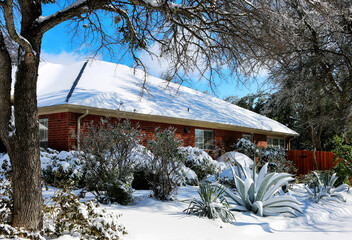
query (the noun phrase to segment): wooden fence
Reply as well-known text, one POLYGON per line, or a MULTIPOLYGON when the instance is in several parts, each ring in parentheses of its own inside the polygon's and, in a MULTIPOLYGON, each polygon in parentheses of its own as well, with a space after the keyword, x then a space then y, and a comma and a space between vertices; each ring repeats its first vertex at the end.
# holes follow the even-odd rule
MULTIPOLYGON (((293 161, 293 162, 298 170, 297 175, 306 174, 312 171, 312 170, 316 170, 316 167, 314 162, 313 151, 299 150, 290 150, 292 151, 287 151, 287 159, 293 161)), ((319 169, 320 170, 328 170, 330 169, 335 165, 333 164, 334 160, 334 155, 332 152, 316 151, 316 157, 319 169)))

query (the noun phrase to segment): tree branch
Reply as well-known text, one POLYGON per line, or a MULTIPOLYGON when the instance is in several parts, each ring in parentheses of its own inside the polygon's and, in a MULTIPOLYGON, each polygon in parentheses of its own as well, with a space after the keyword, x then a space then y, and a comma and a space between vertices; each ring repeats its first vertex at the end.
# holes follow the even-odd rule
POLYGON ((20 35, 16 30, 14 22, 13 11, 12 6, 13 8, 13 0, 5 0, 7 1, 2 1, 1 0, 0 5, 3 9, 4 16, 8 33, 12 40, 19 44, 27 53, 30 53, 35 54, 31 45, 29 41, 20 35))

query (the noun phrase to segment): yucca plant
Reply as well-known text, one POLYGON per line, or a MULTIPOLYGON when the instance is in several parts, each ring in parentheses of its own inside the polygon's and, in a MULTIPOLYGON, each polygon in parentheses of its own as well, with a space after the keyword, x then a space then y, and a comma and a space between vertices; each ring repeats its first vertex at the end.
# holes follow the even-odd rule
POLYGON ((235 220, 233 213, 228 209, 228 203, 224 195, 224 188, 220 186, 212 184, 207 182, 207 183, 200 184, 199 188, 198 193, 201 199, 193 199, 190 204, 188 208, 183 211, 189 214, 194 214, 200 217, 206 217, 210 219, 214 219, 219 218, 224 222, 229 222, 235 220))
POLYGON ((327 174, 315 172, 316 171, 311 172, 315 175, 316 179, 313 183, 313 184, 312 188, 309 188, 306 184, 305 187, 309 195, 309 198, 317 203, 321 200, 332 200, 341 201, 345 202, 346 200, 342 194, 338 192, 346 189, 350 187, 346 184, 342 184, 336 188, 333 187, 335 183, 338 178, 335 172, 330 179, 327 174))
POLYGON ((232 168, 236 189, 232 190, 227 188, 225 190, 226 195, 232 200, 235 206, 229 210, 244 211, 251 211, 260 216, 277 215, 281 213, 289 213, 297 217, 297 212, 302 213, 299 206, 300 203, 292 196, 286 194, 280 193, 281 187, 291 180, 294 180, 290 174, 284 173, 271 173, 267 174, 268 163, 263 166, 258 175, 256 173, 256 167, 255 162, 252 170, 245 166, 245 167, 235 160, 237 171, 232 168))

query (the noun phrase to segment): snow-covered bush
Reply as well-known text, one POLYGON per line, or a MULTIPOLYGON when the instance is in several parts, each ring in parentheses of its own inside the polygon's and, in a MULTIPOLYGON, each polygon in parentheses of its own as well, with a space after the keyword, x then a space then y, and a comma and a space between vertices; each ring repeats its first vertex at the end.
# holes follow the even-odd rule
MULTIPOLYGON (((12 191, 11 182, 8 180, 1 178, 1 175, 0 178, 0 223, 9 224, 10 224, 12 219, 11 210, 13 206, 12 195, 12 191)), ((1 229, 0 231, 0 236, 1 234, 1 229)))
POLYGON ((268 164, 265 164, 260 171, 258 175, 256 173, 255 164, 251 170, 248 166, 243 166, 235 160, 237 171, 233 169, 233 173, 236 189, 234 190, 227 188, 225 190, 226 195, 232 200, 235 206, 229 210, 246 211, 251 211, 260 216, 275 215, 282 213, 289 213, 296 216, 297 212, 301 212, 298 201, 294 197, 280 193, 282 186, 287 182, 293 180, 290 174, 284 173, 271 173, 267 174, 267 170, 268 164))
POLYGON ((175 192, 180 184, 182 183, 183 175, 182 169, 184 165, 184 156, 178 147, 179 147, 182 141, 175 137, 175 129, 169 128, 162 131, 158 129, 155 130, 154 137, 148 141, 148 143, 150 150, 153 154, 147 162, 146 174, 148 182, 150 183, 152 191, 154 196, 159 199, 164 201, 170 199, 171 194, 175 192))
POLYGON ((234 150, 244 154, 252 159, 255 157, 253 156, 257 156, 260 154, 260 150, 257 145, 246 139, 242 138, 238 140, 232 147, 234 150))
POLYGON ((97 239, 121 239, 124 234, 126 234, 125 228, 118 222, 119 215, 112 213, 108 213, 104 210, 99 209, 99 204, 91 201, 80 202, 78 197, 66 188, 64 188, 56 192, 48 204, 44 208, 44 232, 46 236, 53 237, 59 237, 68 231, 72 235, 81 239, 89 239, 93 236, 97 239))
POLYGON ((286 154, 285 150, 275 147, 260 148, 255 144, 248 140, 243 138, 240 138, 237 143, 233 146, 235 150, 248 156, 252 159, 254 159, 254 156, 258 157, 258 162, 257 167, 259 171, 266 163, 269 163, 268 172, 285 172, 295 174, 297 170, 294 165, 293 162, 286 159, 286 154))
POLYGON ((228 206, 229 206, 225 197, 224 196, 224 189, 220 186, 215 185, 208 183, 199 184, 199 188, 198 193, 201 200, 193 199, 190 204, 188 208, 183 211, 189 214, 194 214, 200 217, 206 217, 210 219, 214 219, 219 218, 225 222, 229 222, 235 220, 234 215, 229 211, 228 206))
POLYGON ((295 174, 297 171, 292 161, 286 159, 286 153, 284 149, 282 149, 275 147, 268 147, 266 148, 262 148, 260 151, 258 165, 258 169, 261 169, 266 163, 270 163, 268 165, 268 171, 271 172, 284 172, 292 174, 295 174))
POLYGON ((343 195, 338 192, 340 192, 350 187, 346 184, 343 184, 334 189, 334 185, 338 178, 335 172, 330 178, 329 172, 320 172, 312 171, 315 177, 315 179, 310 185, 304 185, 309 195, 310 200, 311 200, 317 203, 321 200, 327 200, 346 201, 346 200, 343 195))
POLYGON ((73 155, 78 154, 74 151, 69 152, 65 151, 58 152, 54 150, 50 149, 45 151, 43 149, 40 154, 42 163, 42 178, 45 184, 52 186, 58 187, 64 184, 68 181, 72 181, 74 183, 74 187, 78 187, 79 188, 84 187, 84 175, 82 171, 82 166, 80 160, 73 155))
POLYGON ((111 201, 126 205, 132 201, 132 194, 133 190, 132 185, 134 168, 140 163, 136 161, 136 152, 140 153, 139 143, 141 135, 141 131, 139 129, 132 127, 128 120, 114 124, 110 124, 103 121, 97 126, 92 123, 87 126, 87 132, 81 133, 80 140, 80 151, 76 153, 82 162, 82 170, 84 173, 84 181, 86 190, 90 191, 97 196, 98 200, 105 202, 111 201))
POLYGON ((224 168, 224 164, 220 163, 219 162, 214 160, 203 150, 196 147, 193 147, 190 146, 186 147, 180 147, 180 149, 185 155, 185 165, 196 173, 199 181, 202 181, 206 176, 211 175, 218 173, 224 168))
POLYGON ((185 166, 183 166, 181 172, 182 170, 183 180, 183 185, 197 186, 199 185, 199 181, 196 173, 191 169, 185 166))

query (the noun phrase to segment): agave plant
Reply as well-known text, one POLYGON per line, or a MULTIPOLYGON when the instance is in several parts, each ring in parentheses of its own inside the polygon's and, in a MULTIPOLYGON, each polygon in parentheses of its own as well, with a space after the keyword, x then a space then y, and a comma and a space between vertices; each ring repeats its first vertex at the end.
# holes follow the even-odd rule
POLYGON ((318 173, 314 171, 312 171, 316 178, 316 180, 313 184, 313 188, 310 188, 305 185, 305 187, 310 197, 309 198, 317 203, 321 200, 325 199, 328 200, 346 201, 346 200, 342 194, 338 192, 346 189, 350 187, 346 184, 342 184, 336 188, 333 187, 335 183, 338 178, 335 172, 331 177, 331 178, 328 177, 323 175, 323 173, 318 173))
POLYGON ((195 214, 200 217, 206 217, 210 219, 214 219, 219 218, 224 222, 229 222, 235 220, 233 213, 228 209, 228 203, 224 195, 224 188, 220 186, 209 183, 204 183, 199 186, 198 193, 201 199, 193 199, 190 204, 188 208, 183 211, 189 214, 195 214))
POLYGON ((300 203, 292 196, 286 194, 280 193, 281 187, 291 180, 294 180, 290 174, 284 173, 271 173, 267 174, 268 167, 268 163, 263 166, 258 175, 256 173, 256 168, 255 163, 251 170, 247 167, 242 165, 235 160, 237 171, 232 168, 236 189, 232 190, 227 188, 225 190, 226 195, 232 200, 234 201, 235 206, 229 210, 246 211, 251 211, 260 216, 277 215, 281 213, 289 213, 297 217, 297 212, 302 213, 299 206, 300 203))

